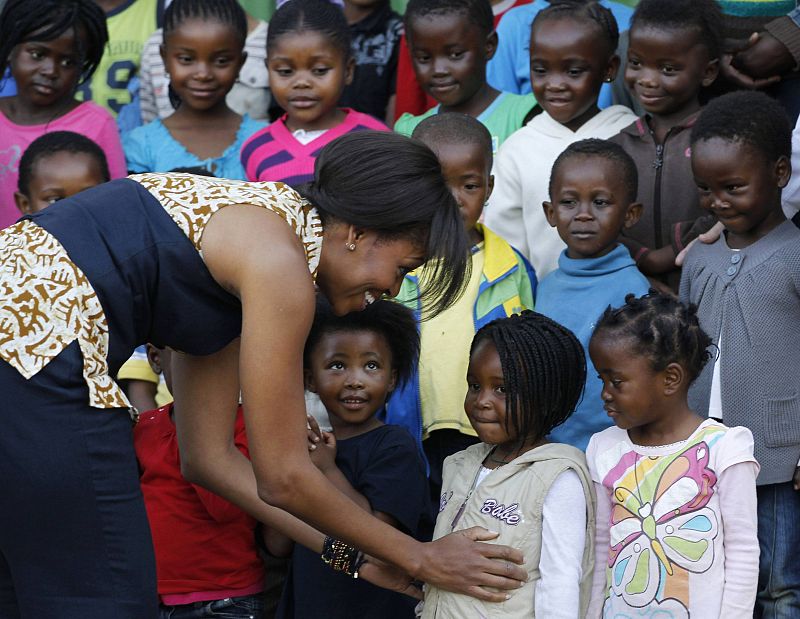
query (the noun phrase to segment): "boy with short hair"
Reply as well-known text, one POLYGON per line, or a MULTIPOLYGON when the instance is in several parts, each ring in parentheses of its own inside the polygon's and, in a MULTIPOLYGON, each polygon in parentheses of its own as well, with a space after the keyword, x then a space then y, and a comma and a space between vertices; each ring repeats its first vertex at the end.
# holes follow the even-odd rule
POLYGON ((69 131, 55 131, 41 136, 33 141, 24 152, 19 164, 18 190, 14 195, 16 206, 24 216, 38 212, 57 201, 110 180, 109 170, 105 154, 97 144, 83 135, 69 131))
MULTIPOLYGON (((406 426, 421 445, 429 462, 431 493, 437 503, 440 495, 442 466, 445 458, 477 441, 476 434, 464 412, 465 380, 471 341, 476 331, 491 320, 533 308, 536 288, 536 278, 533 268, 521 254, 504 240, 478 222, 494 182, 492 175, 492 140, 487 129, 473 117, 463 114, 449 113, 430 116, 418 125, 412 136, 427 144, 439 157, 445 178, 460 207, 465 226, 473 242, 471 276, 464 293, 456 304, 435 318, 420 321, 421 349, 418 370, 409 382, 395 392, 387 408, 387 422, 406 426)), ((424 275, 424 268, 406 276, 397 299, 415 310, 418 321, 426 317, 427 308, 419 302, 419 278, 424 275)))
POLYGON ((728 426, 744 425, 752 431, 755 456, 762 468, 757 479, 758 537, 761 550, 755 616, 770 619, 796 616, 800 605, 800 567, 794 554, 800 542, 800 463, 800 377, 796 362, 800 341, 800 230, 783 215, 780 198, 791 172, 791 126, 781 106, 763 93, 738 91, 713 100, 691 131, 692 167, 702 206, 724 223, 725 233, 713 244, 697 243, 692 246, 684 264, 680 290, 681 301, 696 303, 700 325, 718 347, 715 361, 707 365, 689 391, 689 405, 700 414, 718 419, 728 426))
POLYGON ((551 432, 549 440, 572 445, 584 451, 592 434, 614 425, 603 410, 601 395, 602 386, 588 354, 588 347, 596 321, 607 307, 624 305, 626 295, 633 293, 638 297, 649 292, 649 283, 636 267, 627 249, 618 243, 620 233, 634 225, 641 215, 642 205, 636 201, 637 173, 634 162, 621 147, 611 142, 597 139, 588 139, 571 144, 555 161, 550 180, 550 200, 543 204, 548 223, 555 228, 567 247, 559 257, 558 268, 542 280, 537 295, 537 311, 555 320, 572 331, 584 347, 587 363, 586 383, 582 399, 570 418, 551 432))
POLYGON ((495 52, 498 39, 494 30, 492 9, 489 0, 410 0, 405 16, 406 34, 417 79, 425 91, 440 103, 420 116, 405 114, 399 118, 393 129, 408 136, 423 119, 444 112, 460 112, 476 118, 487 127, 491 135, 493 154, 508 136, 522 126, 537 103, 532 95, 519 95, 497 91, 486 82, 486 65, 495 52))
POLYGON ((681 272, 675 264, 676 255, 713 223, 701 210, 691 171, 689 141, 690 130, 701 113, 700 91, 712 84, 717 77, 721 51, 722 14, 716 0, 641 0, 632 19, 625 77, 628 86, 647 113, 611 139, 626 150, 636 162, 639 176, 638 200, 643 206, 642 216, 638 223, 624 233, 623 240, 641 271, 658 287, 677 290, 681 272))

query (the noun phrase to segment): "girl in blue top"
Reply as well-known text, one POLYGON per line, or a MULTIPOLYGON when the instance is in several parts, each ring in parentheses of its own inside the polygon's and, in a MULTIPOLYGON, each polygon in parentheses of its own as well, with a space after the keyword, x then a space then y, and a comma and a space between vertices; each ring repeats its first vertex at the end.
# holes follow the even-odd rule
POLYGON ((225 97, 233 86, 246 57, 244 45, 247 34, 246 15, 235 0, 175 0, 164 13, 164 38, 161 51, 170 80, 170 97, 177 110, 170 116, 133 130, 123 140, 128 169, 132 172, 165 172, 177 167, 204 167, 218 177, 245 180, 245 175, 239 159, 239 152, 244 141, 265 124, 251 120, 247 115, 241 116, 228 107, 225 97))

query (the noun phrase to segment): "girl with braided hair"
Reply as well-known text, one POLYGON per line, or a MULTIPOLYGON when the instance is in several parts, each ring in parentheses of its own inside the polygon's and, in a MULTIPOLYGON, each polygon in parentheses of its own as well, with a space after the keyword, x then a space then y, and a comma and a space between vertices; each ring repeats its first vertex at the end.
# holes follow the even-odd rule
POLYGON ((546 435, 569 417, 579 401, 585 381, 586 367, 582 345, 570 331, 541 314, 527 311, 488 323, 476 333, 471 346, 464 409, 481 442, 451 456, 444 461, 442 491, 434 538, 477 525, 499 532, 499 542, 523 551, 529 580, 500 603, 483 602, 429 586, 426 591, 422 617, 545 617, 549 619, 585 616, 590 594, 594 522, 594 499, 584 454, 572 446, 546 442, 546 435))
POLYGON ((727 427, 713 418, 703 419, 688 406, 688 389, 709 360, 711 340, 701 328, 694 305, 684 305, 671 295, 652 293, 639 298, 628 294, 625 305, 615 310, 609 307, 597 323, 588 351, 603 383, 602 401, 615 426, 593 435, 586 454, 597 495, 597 519, 594 578, 589 616, 643 616, 752 618, 758 578, 758 547, 755 479, 760 468, 753 455, 753 436, 746 427, 727 427))

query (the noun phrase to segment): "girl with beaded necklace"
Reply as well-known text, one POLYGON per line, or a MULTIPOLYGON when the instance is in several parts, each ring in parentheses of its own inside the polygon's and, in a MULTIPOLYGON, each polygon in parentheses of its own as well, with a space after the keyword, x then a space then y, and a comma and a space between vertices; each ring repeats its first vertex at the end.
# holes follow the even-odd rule
POLYGON ((588 605, 591 580, 594 520, 594 498, 583 452, 571 446, 546 442, 546 435, 569 417, 579 401, 585 381, 585 358, 581 345, 570 331, 541 314, 528 311, 492 322, 480 329, 473 338, 467 375, 466 413, 481 442, 449 457, 444 462, 442 491, 434 538, 477 525, 499 532, 498 541, 523 551, 528 581, 501 603, 487 603, 427 586, 422 618, 465 616, 544 617, 551 619, 584 616, 588 605))
POLYGON ((587 449, 587 459, 597 493, 596 560, 590 617, 643 616, 752 618, 759 564, 755 479, 760 468, 753 455, 753 436, 746 427, 728 427, 713 419, 703 419, 688 406, 688 389, 708 360, 711 340, 701 329, 694 305, 685 306, 669 294, 651 294, 638 298, 628 294, 625 305, 617 309, 608 308, 598 322, 589 345, 590 356, 604 385, 601 394, 605 409, 616 425, 592 436, 587 449))

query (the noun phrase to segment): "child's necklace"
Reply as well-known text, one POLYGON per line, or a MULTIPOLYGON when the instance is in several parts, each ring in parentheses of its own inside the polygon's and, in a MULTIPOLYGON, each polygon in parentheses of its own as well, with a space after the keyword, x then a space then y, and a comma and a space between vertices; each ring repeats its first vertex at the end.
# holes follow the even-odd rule
MULTIPOLYGON (((506 464, 512 461, 504 458, 500 459, 496 458, 494 455, 497 449, 496 445, 489 453, 487 457, 489 461, 498 465, 498 467, 506 464)), ((509 455, 507 454, 506 458, 509 455)))

